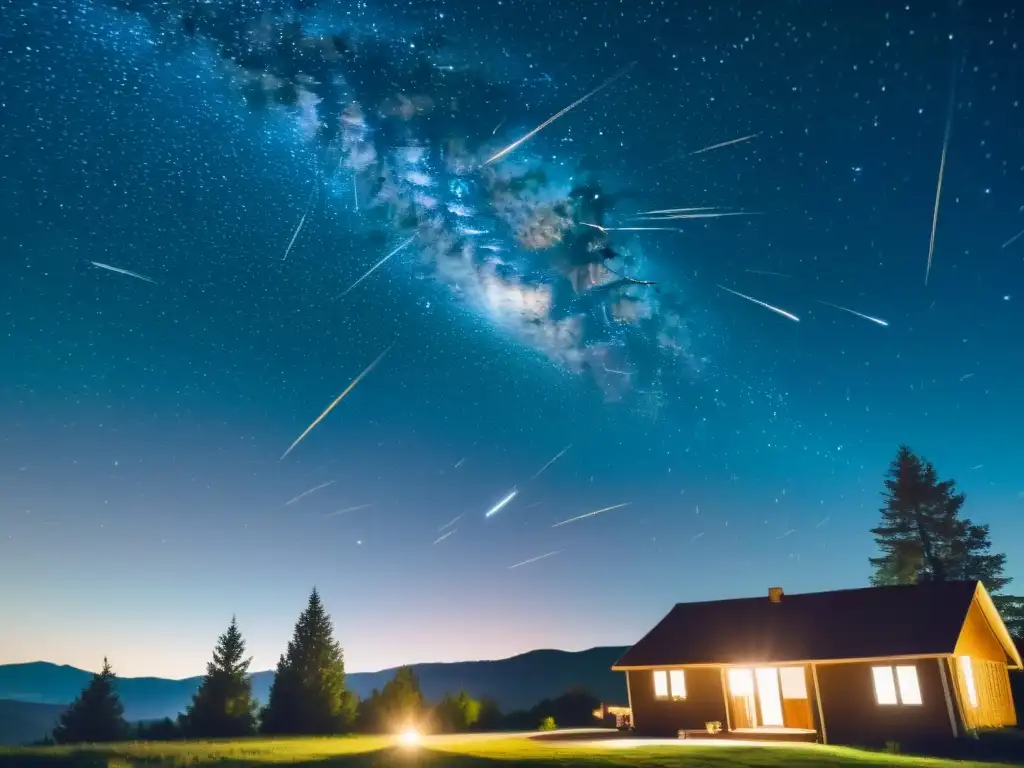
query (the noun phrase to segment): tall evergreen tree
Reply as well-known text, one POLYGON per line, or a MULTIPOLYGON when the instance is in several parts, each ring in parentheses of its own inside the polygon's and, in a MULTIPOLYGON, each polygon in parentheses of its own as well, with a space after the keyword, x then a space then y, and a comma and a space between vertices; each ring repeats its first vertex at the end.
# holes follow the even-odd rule
POLYGON ((957 491, 954 480, 940 481, 934 466, 904 445, 900 447, 885 479, 884 506, 881 510, 881 523, 872 530, 881 555, 869 559, 874 569, 871 580, 874 585, 911 584, 929 581, 980 580, 994 597, 1009 627, 1019 632, 1024 623, 1023 599, 998 594, 1012 579, 1003 575, 1006 562, 1006 554, 992 553, 988 525, 980 525, 961 515, 966 497, 957 491))
POLYGON ((226 632, 219 637, 211 660, 207 665, 207 671, 182 720, 182 724, 188 736, 198 738, 228 738, 249 735, 255 731, 257 704, 253 697, 249 672, 251 657, 245 658, 245 643, 234 616, 226 632))
POLYGON ((112 742, 125 739, 129 728, 123 716, 124 710, 116 691, 116 677, 108 661, 105 657, 102 671, 94 675, 87 686, 62 715, 53 733, 54 740, 58 743, 89 743, 112 742))
POLYGON ((343 651, 334 637, 331 619, 325 610, 317 591, 314 587, 304 612, 300 615, 285 654, 281 655, 269 695, 269 701, 262 713, 262 730, 269 734, 334 734, 347 732, 354 722, 357 699, 345 686, 343 651))

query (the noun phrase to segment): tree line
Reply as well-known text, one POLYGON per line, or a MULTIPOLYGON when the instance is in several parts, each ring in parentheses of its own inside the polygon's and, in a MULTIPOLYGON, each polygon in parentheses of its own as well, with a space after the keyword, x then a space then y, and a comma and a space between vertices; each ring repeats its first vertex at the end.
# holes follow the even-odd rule
POLYGON ((336 735, 350 733, 390 733, 412 727, 440 734, 476 730, 552 728, 556 724, 568 726, 593 725, 593 712, 601 703, 586 691, 571 691, 553 700, 544 700, 530 710, 503 714, 492 700, 477 700, 463 690, 445 695, 439 702, 427 702, 413 668, 402 666, 383 687, 362 700, 346 686, 343 650, 334 637, 333 624, 315 587, 295 626, 293 636, 278 663, 266 706, 261 707, 253 695, 244 638, 235 619, 218 639, 206 672, 186 711, 176 718, 130 726, 124 717, 124 709, 116 691, 116 676, 108 661, 62 715, 52 735, 56 743, 88 743, 111 742, 133 738, 146 740, 237 738, 254 735, 336 735))
MULTIPOLYGON (((260 708, 252 692, 244 640, 235 618, 218 641, 202 681, 188 708, 176 719, 128 728, 116 690, 115 676, 108 661, 61 717, 52 737, 61 743, 117 741, 131 736, 147 739, 194 738, 234 738, 261 733, 271 735, 329 735, 356 732, 392 732, 412 725, 435 732, 546 728, 558 725, 591 725, 598 700, 584 691, 571 691, 555 700, 546 700, 530 710, 503 715, 493 701, 473 699, 465 690, 445 695, 440 702, 427 703, 412 667, 399 667, 391 681, 362 701, 346 685, 343 650, 334 637, 332 622, 315 588, 277 665, 266 706, 260 708)), ((1006 555, 992 551, 988 526, 963 515, 966 498, 952 479, 942 480, 931 462, 901 445, 885 476, 880 523, 871 530, 880 554, 870 559, 872 585, 880 586, 978 579, 988 588, 1012 635, 1024 643, 1024 599, 1004 591, 1013 579, 1005 575, 1006 555)))
POLYGON ((878 556, 870 558, 872 569, 871 584, 879 586, 967 580, 980 580, 992 596, 1011 634, 1020 642, 1024 642, 1024 598, 1005 592, 1013 578, 1005 576, 1006 554, 992 551, 989 527, 964 516, 965 494, 957 491, 956 480, 942 480, 932 463, 903 444, 890 464, 884 480, 883 505, 879 524, 871 530, 879 550, 878 556))

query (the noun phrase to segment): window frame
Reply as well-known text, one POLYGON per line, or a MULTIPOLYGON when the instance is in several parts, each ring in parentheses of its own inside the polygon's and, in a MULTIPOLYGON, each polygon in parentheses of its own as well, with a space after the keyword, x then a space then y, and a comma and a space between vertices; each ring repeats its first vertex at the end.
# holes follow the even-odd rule
POLYGON ((652 675, 654 698, 657 700, 670 700, 670 691, 668 670, 663 669, 661 670, 653 670, 652 675), (659 693, 659 679, 664 680, 664 693, 659 693))
POLYGON ((669 699, 674 701, 685 700, 687 696, 686 678, 684 669, 673 669, 668 671, 669 695, 669 699), (673 683, 673 676, 678 676, 681 686, 681 693, 676 693, 676 687, 673 683))
POLYGON ((669 669, 652 669, 652 681, 655 700, 663 701, 681 701, 687 698, 685 670, 680 668, 669 669), (681 693, 676 693, 676 687, 673 683, 673 677, 679 677, 681 693), (659 684, 663 681, 663 692, 659 692, 659 684))
POLYGON ((896 706, 907 707, 914 707, 923 706, 924 702, 920 686, 917 664, 909 664, 871 665, 871 670, 873 687, 877 706, 888 707, 896 706), (892 683, 892 690, 895 695, 895 701, 879 701, 878 673, 884 669, 892 683), (900 669, 911 670, 916 691, 916 701, 907 701, 904 694, 904 685, 899 673, 900 669))

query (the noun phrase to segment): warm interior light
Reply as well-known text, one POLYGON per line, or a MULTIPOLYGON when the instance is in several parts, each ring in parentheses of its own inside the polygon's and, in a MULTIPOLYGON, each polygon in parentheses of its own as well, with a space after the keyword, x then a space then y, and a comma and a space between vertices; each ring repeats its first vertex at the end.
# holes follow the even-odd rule
POLYGON ((978 697, 973 671, 972 662, 970 656, 961 656, 960 659, 963 677, 965 681, 969 701, 971 708, 977 708, 979 704, 978 697))
POLYGON ((656 698, 667 698, 669 694, 668 671, 664 670, 655 670, 653 674, 654 693, 656 698))
POLYGON ((921 705, 923 702, 919 686, 916 666, 897 666, 895 669, 897 681, 899 686, 900 700, 903 705, 921 705))
POLYGON ((670 690, 671 698, 676 699, 686 699, 686 691, 684 670, 671 670, 669 674, 670 690))
POLYGON ((419 744, 421 739, 421 733, 415 728, 411 727, 406 729, 400 734, 399 739, 400 743, 407 746, 413 746, 419 744))
POLYGON ((885 666, 883 667, 873 667, 872 672, 877 703, 880 705, 894 705, 898 703, 896 688, 892 667, 885 666))

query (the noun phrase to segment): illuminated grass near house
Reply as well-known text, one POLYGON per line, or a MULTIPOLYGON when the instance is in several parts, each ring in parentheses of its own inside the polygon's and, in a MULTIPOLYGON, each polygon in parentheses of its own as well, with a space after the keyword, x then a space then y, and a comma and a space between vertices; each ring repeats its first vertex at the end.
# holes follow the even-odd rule
POLYGON ((581 740, 545 741, 520 735, 482 734, 470 736, 425 737, 414 748, 393 737, 362 736, 325 738, 267 739, 194 742, 139 742, 81 747, 0 748, 0 766, 87 768, 146 768, 214 765, 223 768, 282 765, 316 768, 429 766, 459 768, 510 768, 515 765, 612 768, 619 766, 718 768, 874 768, 937 768, 954 764, 962 768, 992 764, 919 758, 813 745, 765 746, 750 744, 676 744, 632 746, 619 740, 604 745, 581 740))

